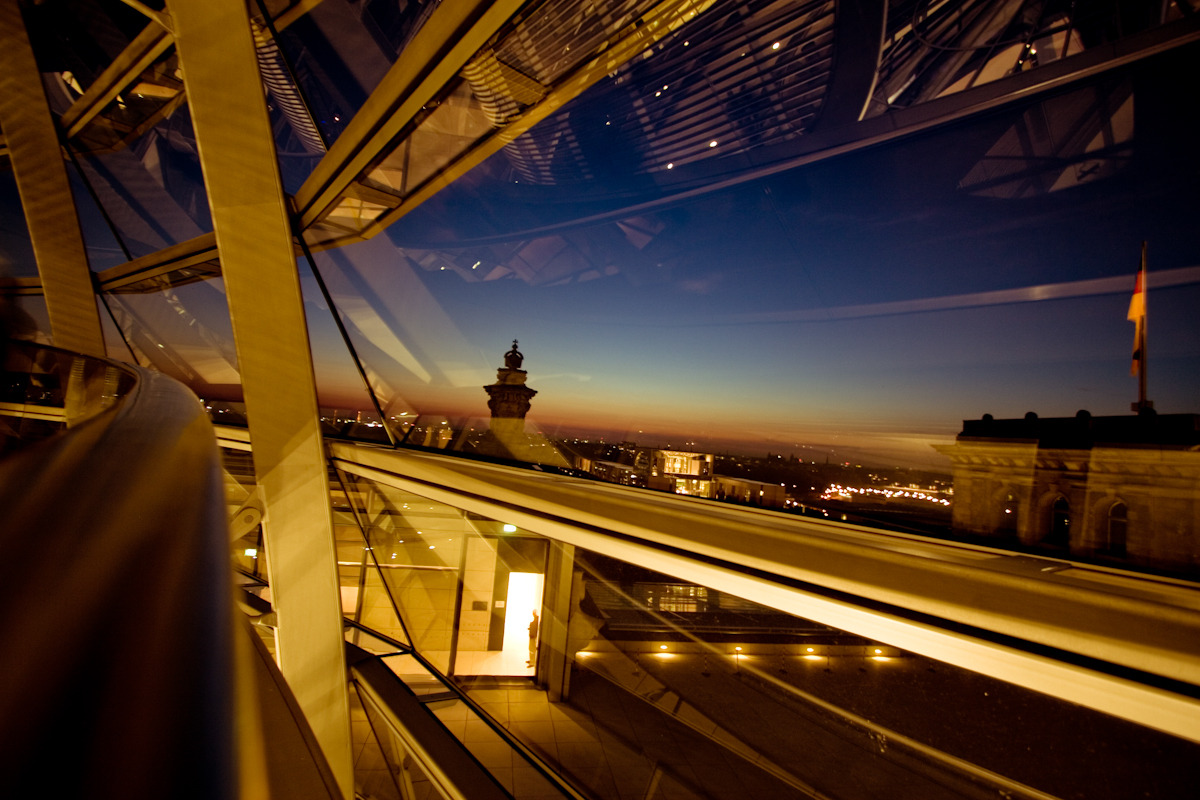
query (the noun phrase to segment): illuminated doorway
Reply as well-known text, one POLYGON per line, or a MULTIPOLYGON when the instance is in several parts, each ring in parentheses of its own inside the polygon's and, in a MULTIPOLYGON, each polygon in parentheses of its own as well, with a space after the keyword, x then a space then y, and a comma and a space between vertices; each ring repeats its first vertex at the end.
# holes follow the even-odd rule
POLYGON ((511 665, 520 670, 516 674, 532 673, 533 667, 525 667, 529 658, 530 644, 529 627, 535 611, 541 616, 543 577, 541 573, 514 572, 509 574, 508 589, 505 604, 505 622, 503 644, 503 661, 506 666, 511 665))

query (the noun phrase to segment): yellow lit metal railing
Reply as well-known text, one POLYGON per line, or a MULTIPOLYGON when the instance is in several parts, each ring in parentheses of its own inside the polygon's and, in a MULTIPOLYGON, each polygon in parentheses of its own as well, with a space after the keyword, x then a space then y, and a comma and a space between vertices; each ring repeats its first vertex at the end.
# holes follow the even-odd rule
POLYGON ((338 469, 473 513, 504 520, 553 540, 652 569, 795 615, 996 678, 1195 742, 1200 742, 1200 589, 1188 583, 1061 561, 1019 556, 998 550, 713 504, 703 501, 437 455, 330 442, 331 455, 338 469))
MULTIPOLYGON (((500 726, 486 717, 468 697, 431 671, 423 685, 410 686, 378 656, 348 642, 347 657, 352 688, 356 692, 391 770, 405 787, 401 796, 418 796, 415 784, 426 782, 437 795, 447 800, 501 798, 512 796, 560 797, 582 800, 582 796, 564 784, 500 726), (472 751, 493 746, 512 748, 516 759, 523 759, 528 773, 520 791, 507 792, 494 775, 477 760, 472 751), (450 709, 461 713, 456 715, 490 725, 492 737, 476 737, 473 743, 461 743, 439 720, 450 709)), ((420 661, 420 654, 410 653, 404 657, 420 661)), ((420 664, 427 671, 432 665, 420 664)))

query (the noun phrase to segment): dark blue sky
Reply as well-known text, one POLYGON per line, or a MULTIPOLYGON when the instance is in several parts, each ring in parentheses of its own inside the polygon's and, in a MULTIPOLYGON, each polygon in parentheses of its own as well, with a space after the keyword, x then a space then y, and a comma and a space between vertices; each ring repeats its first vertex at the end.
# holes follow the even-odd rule
MULTIPOLYGON (((1150 393, 1161 412, 1200 412, 1200 246, 1193 219, 1200 197, 1193 128, 1178 121, 1200 118, 1195 97, 1157 91, 1155 69, 1135 74, 1137 88, 1155 87, 1136 97, 1133 138, 1104 165, 1106 177, 1069 188, 1017 197, 980 196, 963 188, 966 177, 1025 112, 1020 108, 639 214, 662 229, 631 264, 614 263, 609 276, 545 286, 515 277, 471 283, 452 270, 419 271, 420 279, 462 336, 452 359, 477 359, 483 383, 512 337, 520 338, 537 396, 531 418, 625 430, 664 430, 679 438, 711 437, 799 442, 822 437, 867 443, 911 435, 953 436, 963 418, 1019 416, 1032 409, 1045 416, 1127 413, 1137 389, 1128 369, 1133 327, 1125 318, 1143 238, 1150 242, 1150 393), (1050 284, 1061 299, 1033 300, 1050 284), (944 298, 943 310, 922 311, 923 303, 944 298)), ((462 253, 450 244, 488 235, 491 243, 525 189, 504 185, 502 168, 486 166, 392 228, 391 240, 429 250, 440 235, 448 258, 462 253)), ((570 191, 546 190, 541 197, 549 219, 568 218, 570 191)), ((574 242, 602 240, 612 223, 558 229, 574 242)), ((462 387, 463 403, 485 413, 478 383, 462 387)), ((1036 174, 1056 176, 1070 165, 1047 160, 1030 164, 1036 174)), ((524 206, 510 216, 519 228, 530 216, 524 206)))

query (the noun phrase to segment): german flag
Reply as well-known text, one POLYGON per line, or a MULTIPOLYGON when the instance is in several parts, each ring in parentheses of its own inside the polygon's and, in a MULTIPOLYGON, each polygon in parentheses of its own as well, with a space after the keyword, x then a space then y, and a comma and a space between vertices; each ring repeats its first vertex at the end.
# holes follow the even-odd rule
POLYGON ((1141 266, 1137 274, 1134 291, 1126 319, 1135 323, 1135 336, 1132 356, 1131 375, 1137 376, 1145 370, 1146 305, 1145 298, 1146 272, 1146 248, 1143 242, 1141 266))

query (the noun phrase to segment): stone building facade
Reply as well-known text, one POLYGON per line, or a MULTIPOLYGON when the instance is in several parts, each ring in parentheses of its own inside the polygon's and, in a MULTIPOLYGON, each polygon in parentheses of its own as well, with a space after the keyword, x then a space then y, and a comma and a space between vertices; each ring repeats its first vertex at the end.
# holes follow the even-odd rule
POLYGON ((1200 570, 1200 415, 1191 414, 1096 417, 1082 411, 1073 418, 1039 418, 1030 412, 1024 419, 967 419, 954 444, 936 448, 951 459, 954 479, 953 527, 957 533, 1000 540, 1067 556, 1098 557, 1128 563, 1191 571, 1200 570))

